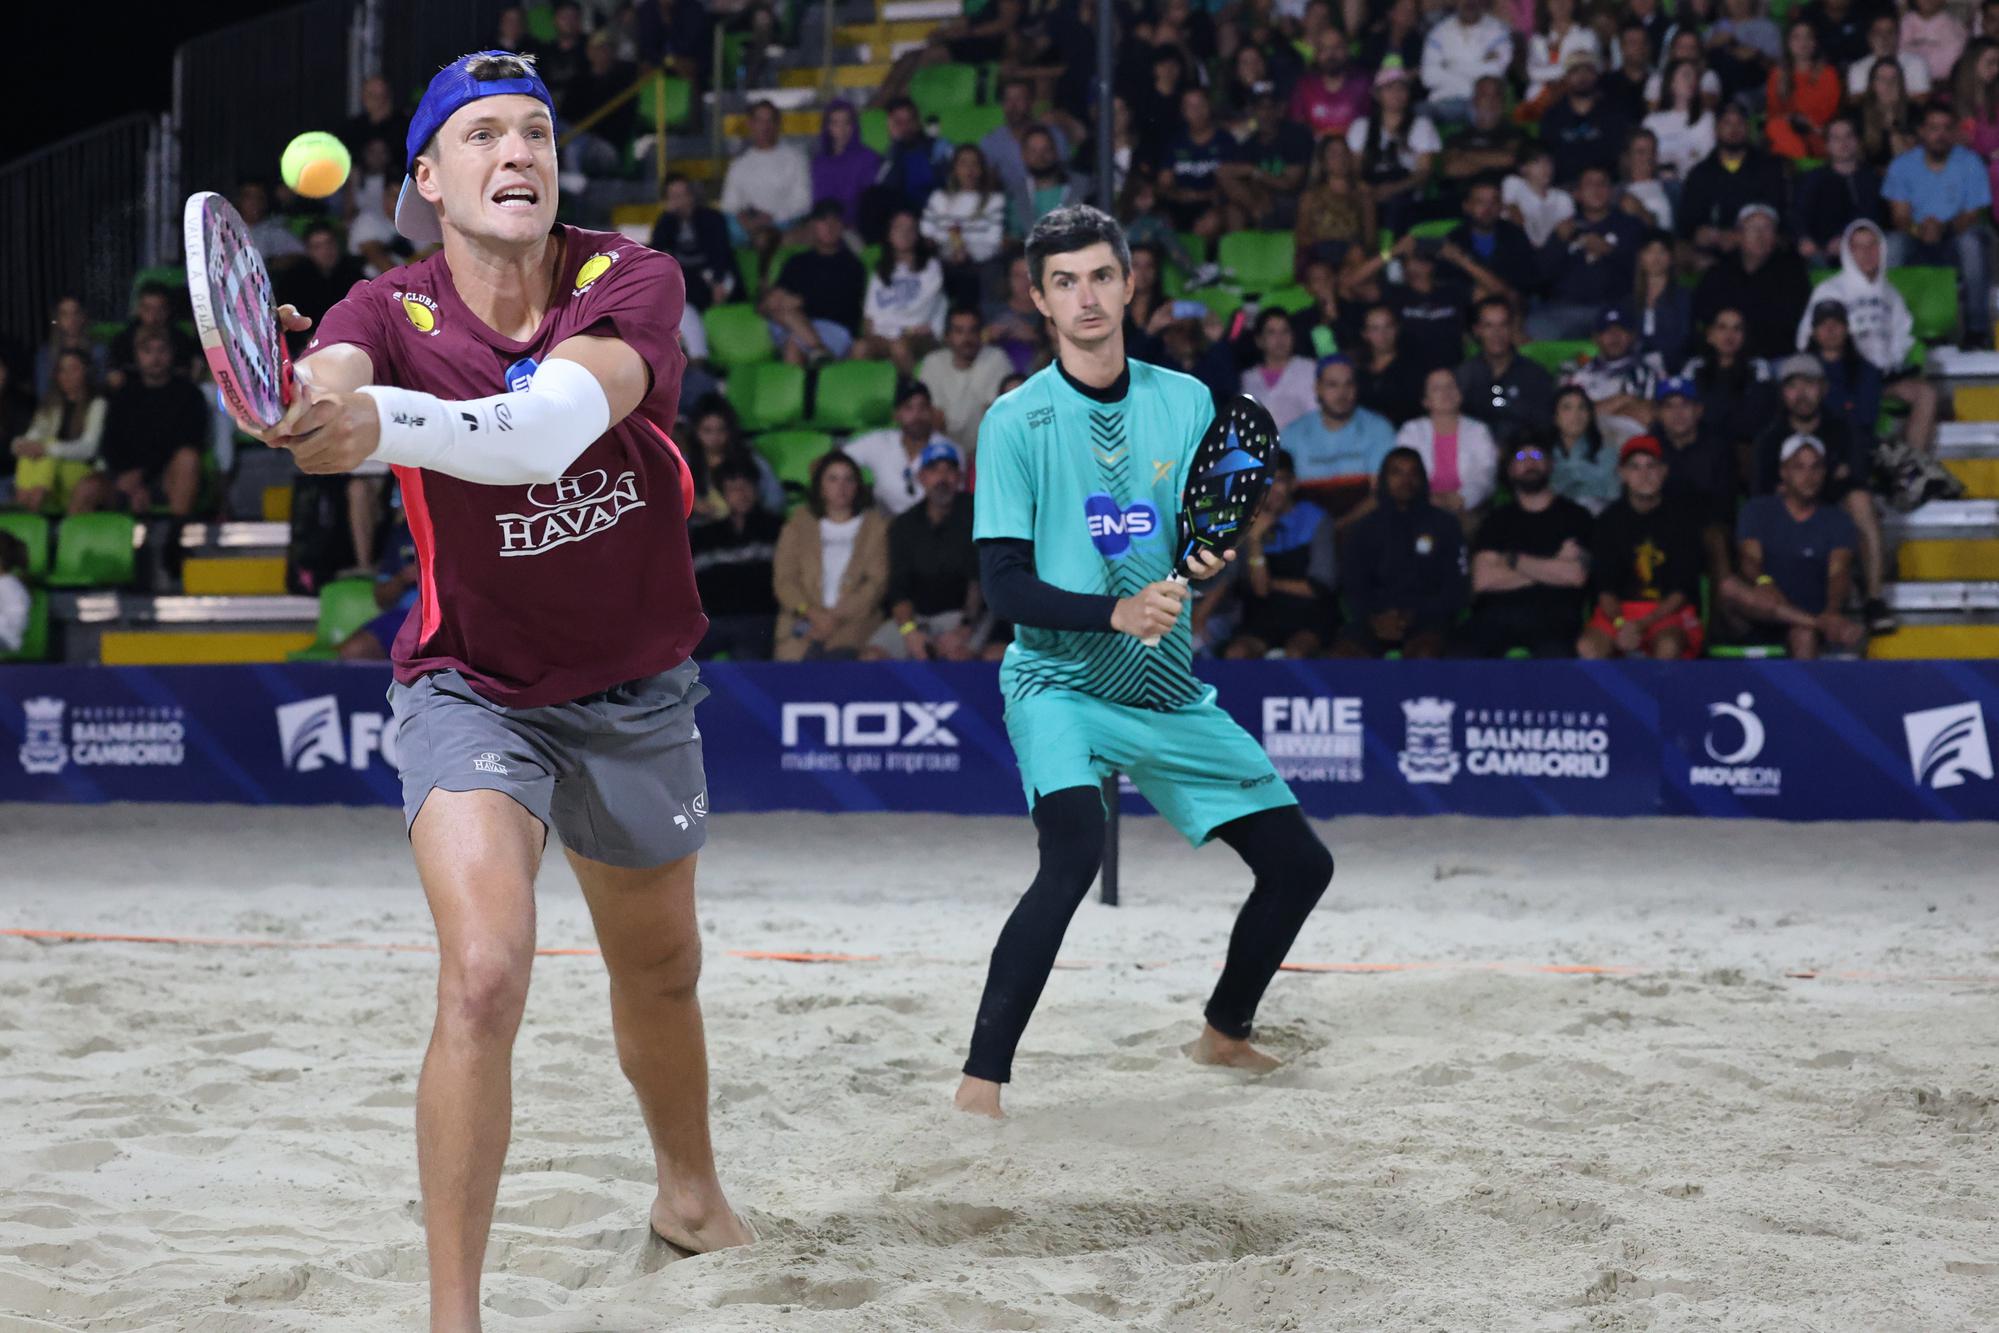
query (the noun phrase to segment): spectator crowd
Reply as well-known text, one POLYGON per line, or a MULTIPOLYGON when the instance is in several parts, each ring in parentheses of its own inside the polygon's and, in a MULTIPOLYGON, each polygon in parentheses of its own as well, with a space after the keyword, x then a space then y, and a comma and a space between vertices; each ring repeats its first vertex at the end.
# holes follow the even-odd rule
MULTIPOLYGON (((1053 356, 1020 244, 1050 209, 1108 195, 1132 243, 1126 351, 1261 401, 1282 427, 1278 480, 1231 570, 1196 601, 1197 640, 1214 655, 1698 655, 1709 642, 1770 643, 1805 657, 1889 632, 1882 513, 1962 493, 1935 457, 1939 401, 1901 269, 1946 269, 1958 343, 1992 350, 1993 181, 1999 178, 1999 2, 1851 0, 975 0, 861 97, 825 104, 807 141, 773 101, 752 98, 712 203, 690 175, 668 175, 648 239, 687 273, 682 439, 699 491, 693 540, 713 651, 740 657, 970 658, 998 652, 1009 636, 981 604, 971 538, 979 421, 994 399, 1053 356), (847 360, 891 366, 896 387, 877 428, 826 441, 807 467, 789 467, 708 336, 720 310, 754 313, 773 356, 817 382, 847 360), (973 65, 990 110, 979 133, 949 140, 914 98, 931 69, 973 65), (1107 181, 1099 181, 1094 33, 1101 3, 1118 27, 1107 181)), ((129 326, 107 345, 67 301, 5 402, 16 504, 60 510, 197 506, 213 413, 167 289, 144 289, 129 326)), ((565 151, 564 178, 617 173, 639 124, 617 97, 654 66, 705 88, 715 24, 751 79, 782 54, 778 6, 637 0, 553 7, 554 39, 535 41, 509 9, 495 43, 536 57, 566 121, 590 124, 565 151)), ((391 223, 401 129, 392 88, 372 79, 346 133, 355 177, 327 215, 252 181, 236 195, 286 298, 317 314, 360 278, 409 258, 391 223)), ((405 596, 385 481, 355 478, 348 492, 355 564, 382 563, 386 608, 405 596)))

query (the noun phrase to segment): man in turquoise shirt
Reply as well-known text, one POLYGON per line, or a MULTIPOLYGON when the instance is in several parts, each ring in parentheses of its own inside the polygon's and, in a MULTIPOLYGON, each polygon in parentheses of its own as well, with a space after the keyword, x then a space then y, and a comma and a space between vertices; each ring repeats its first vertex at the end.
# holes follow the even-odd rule
MULTIPOLYGON (((1192 675, 1186 584, 1172 579, 1177 514, 1192 457, 1216 412, 1208 390, 1193 378, 1125 357, 1122 326, 1130 289, 1130 252, 1119 224, 1095 208, 1072 205, 1038 220, 1025 247, 1035 305, 1054 327, 1058 360, 994 403, 981 423, 974 537, 980 547, 982 592, 997 616, 1017 626, 1000 671, 1006 721, 1038 839, 1039 873, 999 933, 955 1104, 964 1111, 996 1117, 1016 1049, 1054 963, 1065 928, 1097 875, 1104 845, 1103 779, 1122 772, 1191 843, 1222 839, 1250 865, 1255 884, 1233 930, 1228 958, 1190 1053, 1197 1062, 1266 1071, 1278 1063, 1249 1043, 1256 1005, 1332 875, 1332 860, 1258 742, 1218 707, 1214 689, 1192 675)), ((1224 562, 1204 552, 1191 572, 1198 580, 1220 572, 1224 562)))
POLYGON ((1319 409, 1284 426, 1280 443, 1293 459, 1300 489, 1342 521, 1360 516, 1382 462, 1394 444, 1395 430, 1384 417, 1358 405, 1356 374, 1349 358, 1336 354, 1319 361, 1316 388, 1319 409))
POLYGON ((1963 345, 1968 350, 1993 351, 1993 333, 1990 306, 1992 234, 1989 221, 1993 202, 1987 168, 1977 155, 1956 143, 1954 114, 1948 107, 1933 104, 1922 113, 1918 146, 1896 157, 1886 173, 1881 194, 1889 206, 1893 230, 1888 239, 1890 266, 1937 265, 1958 269, 1963 345))

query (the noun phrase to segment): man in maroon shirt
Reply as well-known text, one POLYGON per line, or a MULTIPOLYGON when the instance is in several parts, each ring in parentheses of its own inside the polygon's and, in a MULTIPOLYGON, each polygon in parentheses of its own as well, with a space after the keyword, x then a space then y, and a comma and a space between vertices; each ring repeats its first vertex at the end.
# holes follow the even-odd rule
MULTIPOLYGON (((440 253, 359 284, 326 315, 298 367, 302 399, 269 435, 311 473, 344 473, 373 458, 392 464, 401 482, 419 570, 418 599, 394 644, 396 713, 408 834, 440 939, 439 1007, 417 1097, 418 1160, 429 1254, 433 1330, 478 1329, 479 1276, 510 1130, 510 1060, 535 950, 533 884, 550 825, 561 835, 591 912, 611 980, 612 1017, 621 1064, 636 1090, 656 1154, 659 1187, 650 1225, 669 1244, 698 1252, 751 1241, 715 1175, 707 1118, 706 1055, 696 989, 701 954, 692 892, 708 807, 693 705, 706 694, 688 657, 704 633, 686 532, 692 479, 666 431, 674 416, 684 362, 675 339, 685 291, 676 261, 617 235, 555 225, 557 174, 552 104, 530 61, 504 52, 480 52, 439 72, 412 120, 397 228, 419 245, 442 242, 440 253)), ((285 308, 288 329, 309 323, 285 308)))

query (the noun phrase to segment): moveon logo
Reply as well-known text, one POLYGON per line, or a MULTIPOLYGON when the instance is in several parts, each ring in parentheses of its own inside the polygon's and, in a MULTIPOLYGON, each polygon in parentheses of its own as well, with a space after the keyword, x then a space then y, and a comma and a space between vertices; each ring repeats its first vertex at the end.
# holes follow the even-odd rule
POLYGON ((1689 785, 1725 788, 1737 796, 1779 796, 1782 777, 1780 768, 1753 765, 1765 746, 1765 726, 1754 711, 1754 697, 1745 691, 1732 702, 1716 702, 1706 706, 1710 721, 1702 744, 1713 765, 1692 765, 1689 772, 1689 785))
POLYGON ((1995 774, 1981 703, 1975 701, 1906 714, 1903 722, 1913 774, 1917 783, 1936 790, 1964 785, 1967 775, 1991 780, 1995 774))
POLYGON ((842 704, 827 702, 792 702, 782 705, 780 727, 783 747, 782 768, 790 771, 905 772, 959 771, 958 738, 944 724, 959 708, 959 702, 858 701, 842 704))
POLYGON ((185 729, 183 709, 165 705, 91 705, 70 710, 66 700, 40 696, 22 702, 26 726, 19 758, 25 772, 53 776, 70 763, 80 767, 146 767, 182 765, 185 758, 185 729))
POLYGON ((561 545, 581 541, 616 524, 626 512, 646 506, 638 494, 635 471, 625 471, 613 482, 602 468, 527 487, 527 501, 537 508, 531 514, 509 513, 495 516, 503 537, 500 553, 503 557, 538 555, 561 545))
POLYGON ((1289 781, 1361 782, 1362 778, 1363 731, 1361 717, 1362 700, 1351 697, 1300 697, 1268 696, 1262 700, 1263 745, 1281 777, 1289 781))
POLYGON ((275 714, 284 768, 304 774, 330 766, 346 766, 356 771, 367 769, 372 755, 378 753, 392 767, 396 766, 395 733, 383 713, 357 712, 350 715, 344 732, 336 695, 323 695, 276 707, 275 714))

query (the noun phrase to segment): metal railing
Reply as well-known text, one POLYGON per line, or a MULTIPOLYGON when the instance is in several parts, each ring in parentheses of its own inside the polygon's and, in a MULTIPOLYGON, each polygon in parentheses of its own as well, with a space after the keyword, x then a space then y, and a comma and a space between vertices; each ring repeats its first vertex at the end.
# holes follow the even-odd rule
POLYGON ((50 311, 59 296, 78 295, 97 320, 124 317, 135 272, 161 260, 160 237, 177 225, 178 210, 170 208, 172 187, 164 178, 166 132, 159 116, 136 114, 94 128, 0 167, 0 235, 6 238, 0 281, 0 336, 27 350, 45 341, 50 311))

